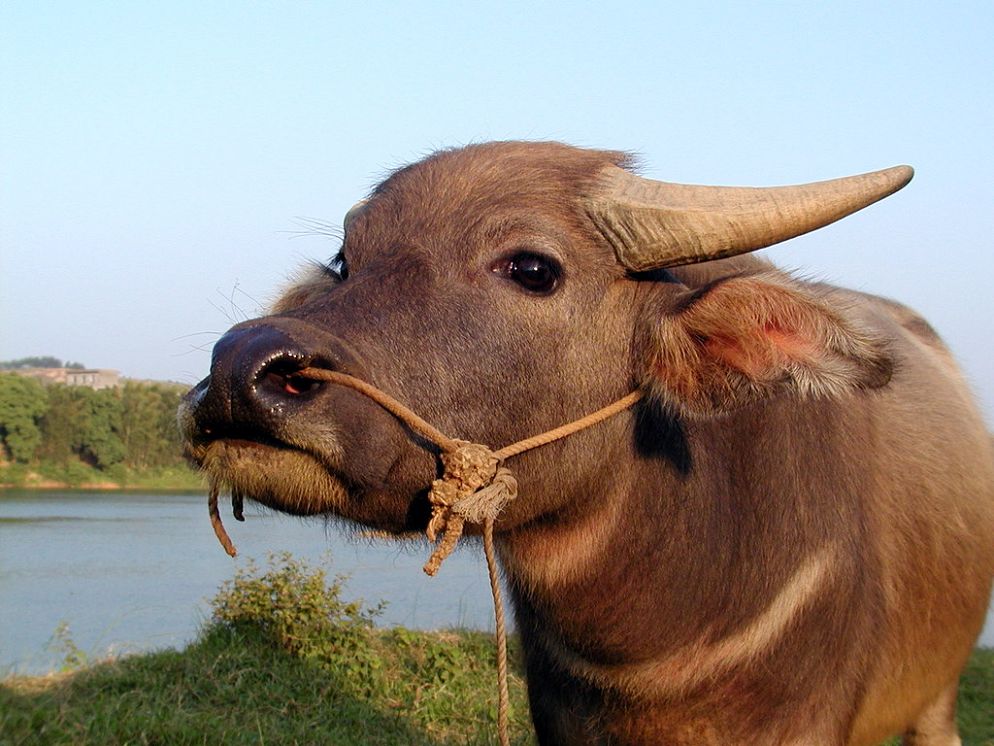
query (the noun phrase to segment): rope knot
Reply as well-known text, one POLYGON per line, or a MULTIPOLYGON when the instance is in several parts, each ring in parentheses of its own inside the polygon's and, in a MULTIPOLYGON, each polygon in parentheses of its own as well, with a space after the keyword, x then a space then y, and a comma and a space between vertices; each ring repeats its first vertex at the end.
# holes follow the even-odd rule
POLYGON ((441 564, 452 552, 462 534, 465 523, 483 524, 486 520, 494 520, 506 504, 517 495, 517 482, 508 468, 498 467, 500 459, 486 446, 459 440, 455 449, 442 453, 440 457, 443 468, 442 477, 434 481, 428 495, 433 511, 426 532, 429 540, 434 542, 441 532, 442 537, 424 567, 426 574, 435 575, 441 564))

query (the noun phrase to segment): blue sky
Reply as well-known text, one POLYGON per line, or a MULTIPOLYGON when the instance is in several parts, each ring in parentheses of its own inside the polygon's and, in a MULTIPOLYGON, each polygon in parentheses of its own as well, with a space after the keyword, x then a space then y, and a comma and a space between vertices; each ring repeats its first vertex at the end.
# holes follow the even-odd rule
POLYGON ((167 3, 25 2, 0 3, 0 360, 47 353, 140 377, 195 382, 207 372, 210 343, 234 321, 257 313, 305 259, 329 257, 337 245, 326 237, 302 235, 302 218, 338 223, 345 211, 388 170, 440 147, 491 139, 551 139, 639 152, 648 176, 683 182, 766 185, 805 182, 910 162, 918 176, 905 191, 847 220, 769 251, 779 263, 809 275, 898 298, 923 311, 952 345, 994 421, 994 352, 991 345, 991 278, 994 265, 994 7, 990 2, 926 3, 504 3, 171 2, 167 3))

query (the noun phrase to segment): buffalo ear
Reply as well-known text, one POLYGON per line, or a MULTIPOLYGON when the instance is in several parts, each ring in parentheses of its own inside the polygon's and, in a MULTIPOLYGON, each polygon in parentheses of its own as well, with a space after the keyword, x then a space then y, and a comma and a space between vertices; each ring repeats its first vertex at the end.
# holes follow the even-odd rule
POLYGON ((705 417, 729 411, 761 398, 789 392, 808 397, 836 397, 852 390, 884 386, 892 375, 892 362, 882 342, 848 318, 845 309, 836 309, 810 289, 777 272, 726 278, 699 289, 688 291, 669 312, 648 322, 645 387, 666 405, 689 416, 705 417))

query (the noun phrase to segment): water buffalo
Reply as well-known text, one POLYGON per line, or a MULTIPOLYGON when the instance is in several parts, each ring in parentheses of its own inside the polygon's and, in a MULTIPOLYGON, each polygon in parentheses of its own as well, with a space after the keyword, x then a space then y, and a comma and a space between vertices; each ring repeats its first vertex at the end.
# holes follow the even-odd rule
POLYGON ((237 324, 216 343, 210 375, 189 393, 179 414, 189 453, 213 480, 240 496, 298 515, 331 514, 388 532, 424 531, 429 515, 428 487, 439 471, 437 450, 379 406, 351 389, 298 376, 308 366, 344 372, 373 383, 452 436, 497 446, 555 427, 639 389, 646 395, 638 405, 590 429, 513 459, 519 494, 496 520, 498 549, 523 643, 533 723, 543 744, 874 744, 894 733, 917 745, 958 744, 954 716, 957 679, 983 623, 994 573, 994 458, 985 425, 950 354, 926 320, 891 300, 794 278, 748 252, 825 225, 896 191, 912 177, 907 167, 805 186, 767 189, 697 187, 650 181, 634 175, 626 155, 548 143, 504 142, 443 151, 393 173, 349 214, 341 252, 287 288, 266 317, 237 324))

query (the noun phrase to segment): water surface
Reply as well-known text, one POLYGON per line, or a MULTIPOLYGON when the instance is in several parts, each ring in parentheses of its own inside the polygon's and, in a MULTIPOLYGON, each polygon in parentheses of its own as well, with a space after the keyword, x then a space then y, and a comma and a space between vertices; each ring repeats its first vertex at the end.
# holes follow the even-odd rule
POLYGON ((313 519, 305 521, 246 505, 244 524, 226 516, 225 524, 240 554, 231 560, 220 547, 210 527, 204 495, 56 492, 0 490, 0 675, 13 671, 37 674, 59 666, 64 654, 46 648, 57 626, 66 621, 74 644, 91 656, 182 645, 192 640, 209 612, 208 598, 250 558, 263 565, 269 552, 285 550, 328 569, 330 574, 349 573, 345 596, 350 599, 360 597, 371 605, 388 600, 381 622, 420 628, 466 627, 493 629, 489 582, 479 546, 471 541, 447 560, 436 578, 427 578, 420 569, 428 553, 426 543, 360 539, 342 528, 313 519))

